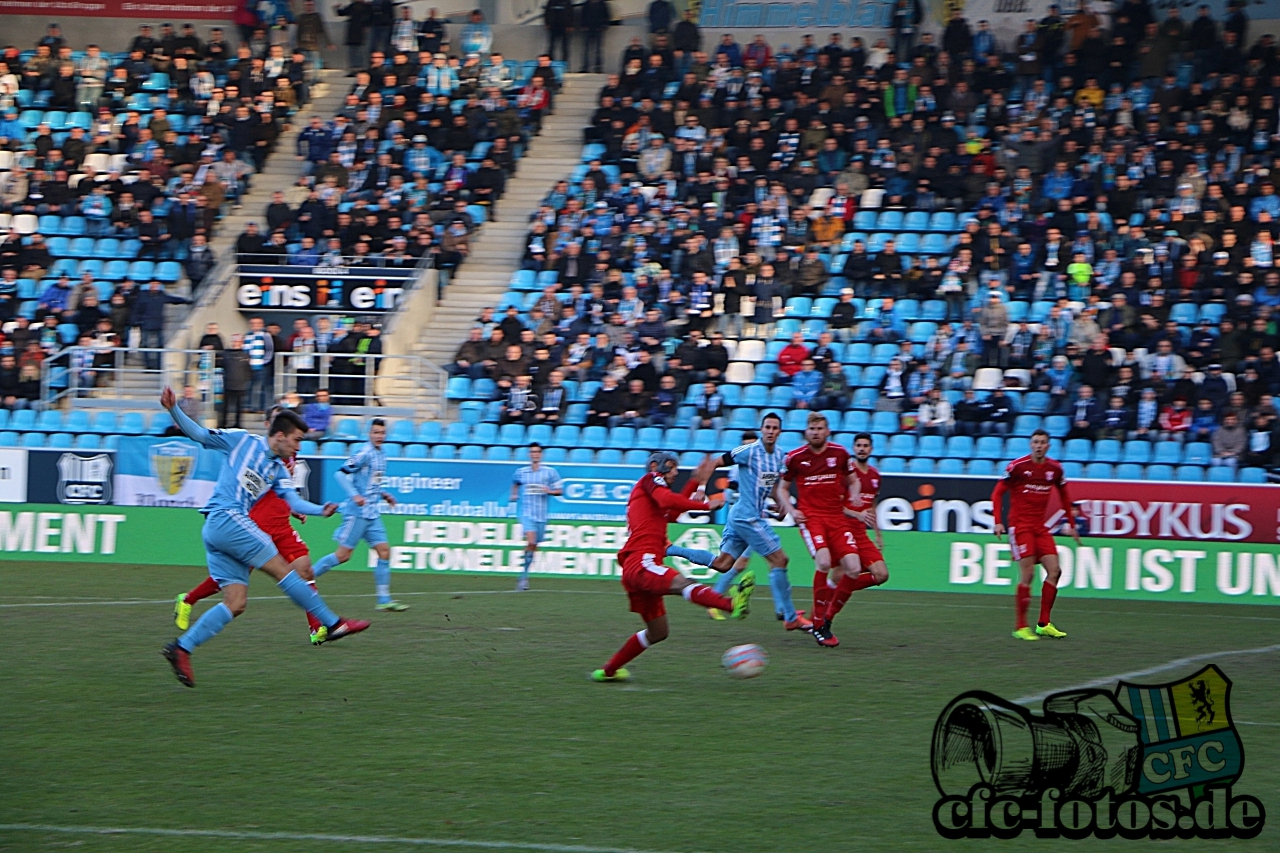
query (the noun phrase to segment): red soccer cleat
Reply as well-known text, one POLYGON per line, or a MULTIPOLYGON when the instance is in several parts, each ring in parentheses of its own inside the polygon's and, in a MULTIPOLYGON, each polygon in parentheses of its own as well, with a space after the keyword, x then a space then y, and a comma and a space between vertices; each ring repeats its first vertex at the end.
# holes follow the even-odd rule
POLYGON ((803 611, 797 611, 797 615, 794 620, 786 621, 784 625, 786 631, 794 631, 799 630, 809 632, 813 630, 813 623, 804 617, 803 611))
POLYGON ((343 638, 363 631, 370 627, 370 622, 365 620, 347 619, 341 619, 339 623, 333 627, 329 628, 326 642, 333 642, 343 638))
POLYGON ((824 622, 822 625, 813 627, 812 633, 818 645, 828 648, 834 648, 839 646, 839 641, 832 633, 830 629, 829 623, 824 622))
POLYGON ((194 673, 190 662, 190 653, 178 646, 176 641, 165 645, 161 652, 162 656, 169 661, 176 677, 181 684, 193 689, 195 685, 194 673))

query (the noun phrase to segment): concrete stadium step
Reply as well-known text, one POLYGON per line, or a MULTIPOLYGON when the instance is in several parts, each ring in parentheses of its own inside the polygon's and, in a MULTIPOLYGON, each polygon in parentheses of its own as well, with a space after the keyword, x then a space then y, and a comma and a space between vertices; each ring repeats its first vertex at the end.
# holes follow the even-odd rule
POLYGON ((569 74, 555 101, 555 112, 545 119, 541 134, 533 138, 515 176, 509 180, 496 210, 497 220, 484 225, 471 243, 471 254, 453 278, 433 314, 429 329, 424 329, 414 351, 441 367, 450 362, 483 307, 498 305, 522 259, 529 215, 536 211, 557 180, 566 179, 579 164, 582 133, 596 107, 596 95, 605 81, 604 75, 569 74))

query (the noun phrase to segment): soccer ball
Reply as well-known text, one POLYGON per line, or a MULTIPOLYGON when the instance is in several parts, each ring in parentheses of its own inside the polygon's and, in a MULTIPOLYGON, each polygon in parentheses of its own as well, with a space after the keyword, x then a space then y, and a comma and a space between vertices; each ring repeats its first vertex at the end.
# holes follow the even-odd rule
POLYGON ((763 649, 756 644, 746 644, 732 647, 727 650, 722 657, 722 665, 730 676, 740 679, 753 678, 763 673, 767 665, 768 659, 763 649))

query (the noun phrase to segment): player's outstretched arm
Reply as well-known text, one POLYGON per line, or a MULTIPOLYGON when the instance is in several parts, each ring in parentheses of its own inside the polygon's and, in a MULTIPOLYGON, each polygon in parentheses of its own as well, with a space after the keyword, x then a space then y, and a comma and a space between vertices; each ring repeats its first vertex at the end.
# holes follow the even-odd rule
POLYGON ((779 508, 779 517, 784 518, 789 515, 799 524, 803 524, 806 520, 806 516, 795 504, 791 495, 790 482, 784 478, 779 477, 774 487, 774 498, 779 508))
POLYGON ((287 503, 291 511, 305 516, 316 516, 329 517, 337 510, 337 503, 329 503, 321 505, 303 499, 287 478, 277 479, 272 489, 287 503))
POLYGON ((176 405, 176 399, 173 390, 166 387, 160 396, 160 403, 170 414, 177 426, 185 435, 203 446, 213 449, 229 451, 231 446, 224 438, 223 433, 211 431, 194 421, 176 405))

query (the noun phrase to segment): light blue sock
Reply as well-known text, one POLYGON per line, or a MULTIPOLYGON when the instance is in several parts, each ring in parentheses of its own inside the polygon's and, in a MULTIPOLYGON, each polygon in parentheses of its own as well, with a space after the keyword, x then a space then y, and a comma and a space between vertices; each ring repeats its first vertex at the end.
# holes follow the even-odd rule
POLYGON ((329 554, 315 563, 313 567, 313 575, 318 578, 340 564, 335 554, 329 554))
POLYGON ((329 608, 315 590, 295 572, 291 572, 278 583, 279 588, 296 604, 319 620, 325 626, 331 628, 340 621, 339 617, 329 608))
POLYGON ((709 566, 716 556, 709 551, 700 549, 693 549, 675 545, 670 545, 667 550, 666 555, 672 557, 680 557, 698 565, 709 566))
POLYGON ((178 646, 189 652, 216 636, 234 617, 229 608, 223 603, 219 603, 201 616, 177 641, 178 646))
POLYGON ((780 609, 781 613, 787 621, 793 621, 797 615, 792 602, 791 589, 787 569, 783 568, 770 569, 770 586, 773 596, 776 610, 780 609))
POLYGON ((377 600, 379 604, 390 602, 392 599, 390 593, 390 585, 391 573, 388 560, 379 559, 374 570, 375 587, 377 596, 377 600))
POLYGON ((523 568, 522 573, 527 576, 532 566, 536 552, 525 550, 523 558, 523 568))
POLYGON ((737 570, 731 569, 728 571, 720 574, 712 588, 717 592, 722 595, 726 594, 739 573, 737 570))

